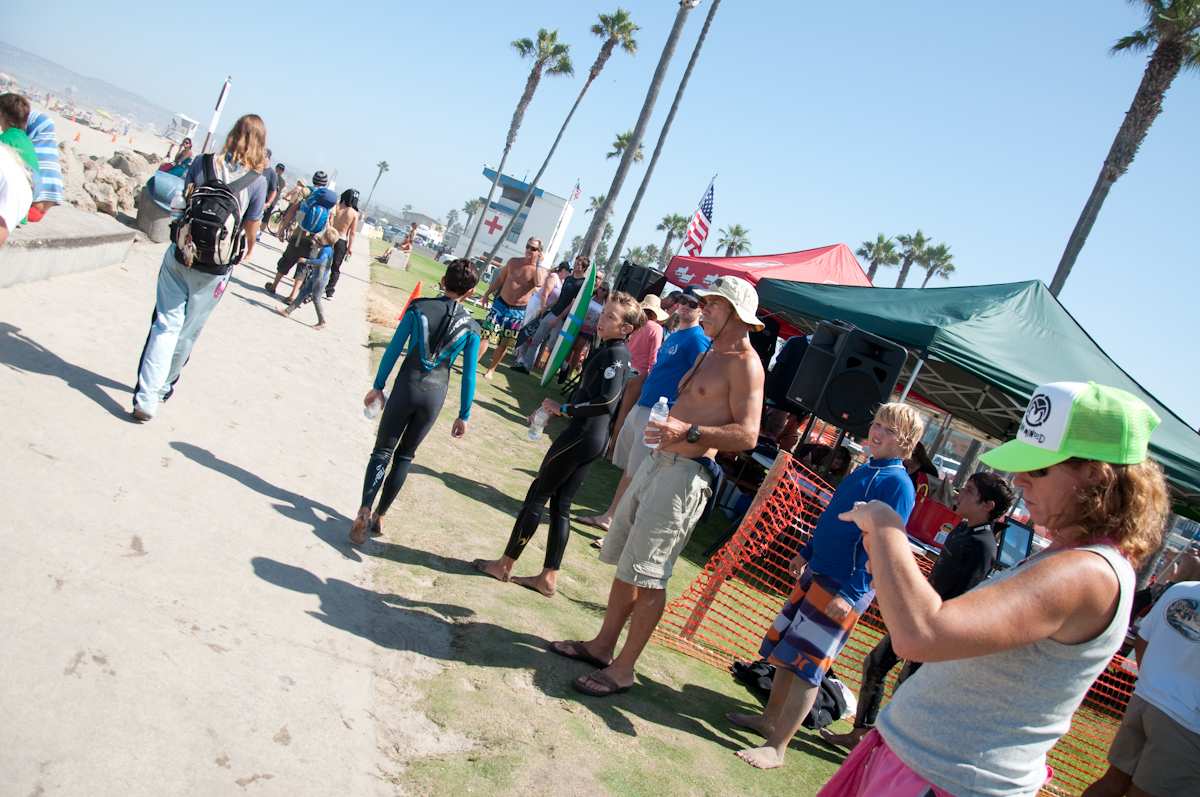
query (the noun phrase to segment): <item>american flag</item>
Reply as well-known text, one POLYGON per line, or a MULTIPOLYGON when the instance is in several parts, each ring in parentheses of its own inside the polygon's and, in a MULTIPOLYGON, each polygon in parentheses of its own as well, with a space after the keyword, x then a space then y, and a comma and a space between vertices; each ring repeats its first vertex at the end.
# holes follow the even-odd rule
POLYGON ((684 247, 692 257, 699 256, 710 229, 713 212, 713 183, 711 182, 702 199, 699 207, 688 226, 684 239, 684 247))
POLYGON ((576 186, 574 188, 572 195, 568 201, 572 202, 578 199, 581 193, 581 186, 580 181, 577 180, 576 186))

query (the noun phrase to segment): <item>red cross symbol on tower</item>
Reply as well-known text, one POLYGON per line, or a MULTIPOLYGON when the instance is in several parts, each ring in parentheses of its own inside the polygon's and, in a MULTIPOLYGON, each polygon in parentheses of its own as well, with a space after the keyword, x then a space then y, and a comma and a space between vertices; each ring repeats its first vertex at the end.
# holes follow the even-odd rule
POLYGON ((498 214, 491 219, 485 222, 485 226, 489 229, 489 234, 494 235, 503 225, 500 223, 498 214))

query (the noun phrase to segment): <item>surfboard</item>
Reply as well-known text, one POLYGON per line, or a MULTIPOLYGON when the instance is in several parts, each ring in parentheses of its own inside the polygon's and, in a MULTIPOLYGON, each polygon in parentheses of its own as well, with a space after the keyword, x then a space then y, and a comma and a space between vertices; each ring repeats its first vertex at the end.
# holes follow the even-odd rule
POLYGON ((589 268, 583 283, 570 308, 557 338, 540 383, 544 386, 548 384, 566 360, 577 337, 581 330, 594 292, 596 276, 596 266, 594 262, 589 268))

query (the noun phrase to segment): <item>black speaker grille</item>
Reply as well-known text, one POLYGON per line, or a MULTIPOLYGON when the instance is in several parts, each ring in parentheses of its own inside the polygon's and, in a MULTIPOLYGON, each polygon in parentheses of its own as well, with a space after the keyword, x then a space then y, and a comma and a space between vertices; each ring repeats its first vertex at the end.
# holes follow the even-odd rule
POLYGON ((868 371, 845 371, 832 377, 827 386, 823 402, 845 427, 856 428, 870 423, 876 406, 868 400, 863 400, 869 397, 878 397, 880 393, 880 382, 868 371))

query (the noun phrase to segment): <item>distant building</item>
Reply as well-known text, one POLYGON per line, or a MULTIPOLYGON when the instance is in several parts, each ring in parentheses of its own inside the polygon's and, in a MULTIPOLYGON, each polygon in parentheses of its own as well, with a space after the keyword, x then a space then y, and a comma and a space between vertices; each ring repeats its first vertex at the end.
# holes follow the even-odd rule
MULTIPOLYGON (((574 210, 572 203, 567 199, 538 188, 531 199, 530 204, 520 215, 496 255, 503 261, 524 255, 524 243, 530 237, 540 237, 544 250, 543 263, 554 264, 574 210)), ((495 244, 529 188, 528 184, 507 175, 502 175, 498 184, 499 194, 489 206, 478 211, 466 223, 465 230, 454 246, 454 256, 458 257, 464 254, 474 228, 481 214, 484 219, 475 243, 473 255, 485 257, 495 244)), ((496 171, 485 167, 482 173, 489 184, 496 178, 496 171)))

